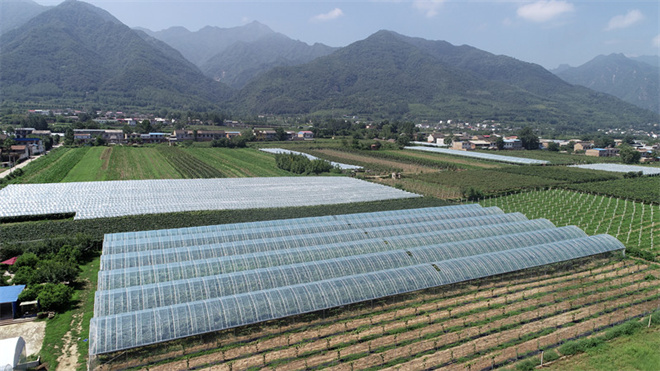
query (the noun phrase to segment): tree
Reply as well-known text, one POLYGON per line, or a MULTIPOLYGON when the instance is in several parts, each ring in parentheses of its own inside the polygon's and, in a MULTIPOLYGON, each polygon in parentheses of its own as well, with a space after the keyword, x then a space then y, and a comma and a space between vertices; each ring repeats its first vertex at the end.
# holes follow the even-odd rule
POLYGON ((276 140, 280 141, 284 141, 287 140, 287 135, 286 131, 282 128, 281 127, 277 127, 275 130, 276 134, 276 140))
POLYGON ((501 137, 497 137, 496 141, 495 139, 495 144, 498 150, 503 150, 504 148, 504 139, 501 137))
POLYGON ((64 144, 66 145, 70 145, 74 144, 74 142, 75 138, 73 129, 70 127, 68 127, 65 132, 64 140, 64 144))
POLYGON ((150 120, 146 119, 137 124, 136 126, 137 132, 145 134, 153 131, 153 128, 151 124, 150 120))
POLYGON ((451 146, 453 143, 454 139, 454 135, 453 134, 449 134, 451 135, 445 137, 443 141, 444 144, 448 146, 451 146))
POLYGON ((549 151, 558 152, 559 150, 559 144, 558 144, 555 142, 549 142, 548 145, 548 149, 549 151))
POLYGON ((103 139, 101 135, 97 135, 99 136, 96 136, 94 143, 95 146, 104 146, 106 143, 105 139, 103 139))
POLYGON ((619 154, 623 163, 628 164, 633 164, 638 163, 641 157, 641 153, 632 147, 628 145, 621 145, 620 148, 619 154))
POLYGON ((521 129, 517 136, 521 140, 523 148, 530 150, 534 150, 539 149, 539 138, 530 127, 526 127, 521 129))
POLYGON ((398 144, 400 148, 404 148, 404 147, 409 145, 410 143, 410 136, 409 138, 408 134, 401 134, 397 139, 397 144, 398 144))

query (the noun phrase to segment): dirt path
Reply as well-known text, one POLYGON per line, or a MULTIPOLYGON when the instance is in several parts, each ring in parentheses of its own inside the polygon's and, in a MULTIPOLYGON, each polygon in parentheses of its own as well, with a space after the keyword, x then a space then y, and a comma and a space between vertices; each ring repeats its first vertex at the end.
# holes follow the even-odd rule
POLYGON ((78 334, 80 334, 82 326, 82 321, 83 313, 75 313, 71 323, 71 328, 65 335, 63 339, 63 347, 62 354, 58 359, 58 365, 57 370, 76 370, 79 356, 78 349, 78 334))

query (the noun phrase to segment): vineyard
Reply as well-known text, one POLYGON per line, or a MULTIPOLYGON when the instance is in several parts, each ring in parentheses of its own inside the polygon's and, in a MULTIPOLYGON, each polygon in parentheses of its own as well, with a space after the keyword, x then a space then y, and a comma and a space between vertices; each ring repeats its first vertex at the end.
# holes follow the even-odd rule
POLYGON ((657 267, 626 261, 593 259, 561 264, 457 285, 437 288, 295 317, 188 338, 99 357, 92 366, 104 370, 147 367, 151 370, 161 370, 208 367, 229 370, 264 368, 287 370, 298 369, 362 370, 367 369, 425 369, 439 367, 480 370, 509 364, 562 344, 569 340, 598 333, 624 321, 646 315, 656 309, 660 300, 660 272, 657 267))
POLYGON ((613 197, 594 195, 567 190, 548 190, 523 192, 503 197, 494 197, 481 200, 482 206, 496 206, 507 212, 521 212, 529 218, 544 218, 548 219, 558 226, 575 225, 585 231, 588 235, 607 234, 614 236, 622 242, 630 253, 652 261, 660 259, 660 206, 656 204, 648 204, 630 201, 613 197))

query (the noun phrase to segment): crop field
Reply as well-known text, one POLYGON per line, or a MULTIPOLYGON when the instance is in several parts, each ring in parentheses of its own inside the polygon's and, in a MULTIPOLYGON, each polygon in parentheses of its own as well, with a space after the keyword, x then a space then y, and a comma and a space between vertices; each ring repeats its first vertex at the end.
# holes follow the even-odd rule
POLYGON ((60 148, 33 162, 23 169, 25 175, 6 183, 45 183, 122 180, 203 178, 291 176, 292 174, 276 167, 274 157, 254 149, 196 148, 185 148, 162 146, 142 147, 114 146, 112 147, 98 147, 60 148))
POLYGON ((524 192, 502 197, 494 197, 481 200, 480 204, 485 207, 494 206, 500 207, 504 212, 521 212, 529 218, 547 218, 557 226, 575 225, 585 231, 588 235, 607 234, 614 236, 622 242, 631 254, 636 254, 649 260, 660 260, 660 206, 656 204, 651 204, 626 200, 609 196, 594 195, 567 190, 556 190, 534 191, 524 192))
POLYGON ((290 172, 277 168, 275 161, 274 156, 262 153, 253 149, 241 148, 234 149, 218 148, 198 148, 192 147, 183 149, 183 151, 188 153, 200 160, 219 170, 227 177, 261 177, 284 176, 292 176, 290 172))
POLYGON ((548 348, 558 346, 570 339, 596 333, 628 319, 645 315, 656 309, 660 298, 660 269, 628 260, 615 261, 596 258, 526 271, 413 293, 285 319, 208 334, 98 357, 93 364, 97 369, 106 370, 147 367, 151 370, 198 368, 213 366, 217 369, 234 370, 265 368, 286 370, 297 369, 362 370, 367 369, 425 369, 439 367, 480 370, 494 366, 504 366, 548 348))

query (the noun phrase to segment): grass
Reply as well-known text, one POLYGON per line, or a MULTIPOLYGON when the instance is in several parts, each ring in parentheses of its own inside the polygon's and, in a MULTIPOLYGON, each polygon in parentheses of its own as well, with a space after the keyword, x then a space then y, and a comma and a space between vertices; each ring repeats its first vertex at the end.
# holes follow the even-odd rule
POLYGON ((660 363, 660 353, 657 352, 660 347, 660 327, 656 327, 649 329, 645 329, 633 335, 626 335, 609 342, 605 342, 593 348, 582 354, 557 361, 548 367, 549 370, 613 370, 643 370, 654 371, 658 370, 660 363))
POLYGON ((68 331, 72 342, 77 343, 78 357, 78 370, 85 370, 88 351, 89 325, 89 321, 93 317, 94 297, 100 261, 98 256, 80 268, 82 272, 79 276, 76 289, 74 294, 72 307, 63 313, 57 313, 53 319, 47 320, 45 335, 41 351, 42 363, 48 364, 48 369, 56 369, 59 363, 58 359, 63 353, 68 331))

